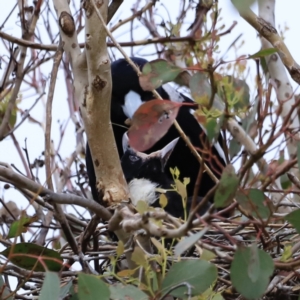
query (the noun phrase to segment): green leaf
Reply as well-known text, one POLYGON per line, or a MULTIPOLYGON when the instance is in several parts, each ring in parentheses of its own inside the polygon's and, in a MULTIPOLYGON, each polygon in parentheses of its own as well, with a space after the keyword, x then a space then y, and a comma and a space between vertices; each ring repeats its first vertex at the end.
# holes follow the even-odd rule
MULTIPOLYGON (((11 92, 9 92, 0 102, 0 123, 1 125, 4 116, 8 107, 11 95, 11 92)), ((17 105, 14 105, 12 109, 11 114, 9 120, 9 124, 11 128, 14 128, 15 125, 17 120, 17 105)), ((8 127, 4 132, 4 134, 6 134, 8 133, 10 129, 8 127)), ((1 97, 1 92, 0 95, 1 97)))
POLYGON ((29 270, 39 271, 41 272, 46 271, 43 266, 38 260, 38 259, 43 261, 49 271, 60 271, 63 264, 63 260, 58 252, 35 244, 29 243, 20 243, 9 247, 0 253, 6 257, 14 264, 22 268, 29 270))
POLYGON ((137 213, 138 211, 141 215, 149 210, 149 206, 147 202, 143 200, 139 200, 137 203, 136 207, 137 213))
POLYGON ((175 255, 176 256, 180 256, 183 252, 187 250, 191 247, 207 232, 208 228, 204 228, 204 229, 196 233, 184 238, 182 238, 180 242, 176 244, 174 251, 175 255))
POLYGON ((0 299, 13 300, 14 298, 14 297, 12 294, 9 298, 8 295, 11 293, 8 287, 4 281, 2 276, 0 274, 0 299))
MULTIPOLYGON (((208 117, 206 121, 203 124, 205 127, 207 134, 208 139, 211 144, 216 142, 219 136, 221 127, 223 125, 224 121, 224 114, 221 114, 221 116, 218 112, 218 116, 214 116, 208 117)), ((212 111, 213 110, 209 111, 212 112, 212 111)))
POLYGON ((249 110, 248 109, 250 101, 250 89, 248 85, 245 80, 243 80, 229 75, 227 76, 222 77, 222 80, 218 82, 218 95, 222 98, 224 94, 224 90, 225 90, 226 96, 227 101, 229 105, 229 107, 233 107, 237 110, 241 109, 245 111, 245 109, 249 110))
POLYGON ((236 252, 234 256, 232 264, 231 263, 230 273, 232 284, 241 295, 248 299, 257 299, 261 297, 264 293, 269 283, 269 279, 272 274, 274 270, 274 266, 273 262, 271 258, 267 253, 260 249, 254 251, 252 247, 246 248, 239 248, 236 252))
POLYGON ((192 96, 195 101, 206 108, 209 105, 210 99, 212 93, 210 83, 209 85, 207 77, 204 72, 203 74, 202 72, 198 72, 192 76, 189 83, 192 96))
POLYGON ((53 272, 46 272, 45 278, 43 283, 39 300, 47 300, 60 299, 60 282, 58 274, 53 272))
POLYGON ((142 291, 136 287, 132 285, 125 285, 118 283, 113 285, 109 287, 111 295, 111 299, 124 300, 148 300, 149 296, 142 291))
POLYGON ((119 239, 118 244, 116 251, 117 256, 120 257, 124 252, 124 243, 120 240, 119 239))
POLYGON ((74 286, 73 284, 70 290, 70 297, 71 295, 70 299, 67 300, 79 300, 78 294, 77 291, 77 287, 76 289, 76 293, 74 287, 74 286))
POLYGON ((241 148, 241 144, 239 143, 234 139, 233 138, 230 142, 229 149, 229 155, 231 160, 240 152, 241 148))
POLYGON ((195 300, 224 300, 224 299, 221 294, 222 293, 216 293, 211 287, 205 291, 201 296, 196 298, 197 299, 192 299, 195 300))
POLYGON ((260 51, 259 51, 252 55, 249 55, 249 58, 254 58, 252 59, 258 58, 265 57, 269 55, 271 55, 278 52, 277 51, 275 48, 266 48, 268 49, 264 49, 260 51))
POLYGON ((217 121, 216 119, 209 119, 206 124, 205 127, 207 131, 207 136, 210 143, 214 140, 219 133, 219 131, 217 129, 218 126, 217 121))
MULTIPOLYGON (((186 282, 191 285, 192 289, 192 295, 200 295, 208 289, 214 282, 217 278, 217 270, 216 266, 206 261, 200 259, 198 260, 188 260, 179 262, 172 265, 168 273, 162 283, 162 287, 161 292, 163 296, 166 293, 173 287, 182 283, 186 282)), ((177 298, 187 299, 187 294, 186 296, 187 288, 184 286, 182 286, 177 289, 172 291, 170 294, 177 298)))
POLYGON ((292 248, 294 247, 291 244, 289 245, 285 245, 284 248, 282 255, 280 259, 280 261, 285 262, 286 262, 292 257, 293 253, 292 248))
POLYGON ((224 298, 223 298, 221 293, 219 293, 215 294, 212 298, 209 299, 214 300, 224 300, 224 298))
POLYGON ((187 194, 186 187, 179 179, 175 179, 175 184, 177 193, 184 199, 186 199, 187 198, 187 194))
POLYGON ((296 229, 299 234, 300 232, 300 209, 299 209, 297 210, 296 210, 292 212, 286 216, 285 215, 285 220, 286 220, 293 225, 295 229, 296 229))
POLYGON ((281 176, 280 177, 280 182, 283 189, 289 189, 292 185, 292 184, 286 173, 281 176))
POLYGON ((239 191, 236 195, 236 199, 238 203, 242 206, 242 208, 249 212, 249 213, 255 217, 258 217, 262 219, 266 219, 269 218, 272 213, 271 209, 270 209, 272 205, 269 200, 261 190, 255 189, 244 189, 246 190, 239 191))
POLYGON ((258 250, 257 245, 258 244, 254 243, 249 247, 250 251, 250 262, 251 262, 248 266, 248 275, 252 282, 256 282, 259 276, 260 270, 260 264, 258 254, 258 250))
POLYGON ((151 241, 153 244, 161 254, 166 252, 166 251, 165 247, 161 244, 162 243, 153 237, 151 237, 151 241))
POLYGON ((142 266, 145 268, 147 268, 148 264, 148 262, 146 258, 146 256, 144 252, 141 248, 137 247, 136 246, 133 252, 131 258, 137 265, 142 266))
POLYGON ((268 77, 268 75, 269 71, 267 62, 265 57, 261 57, 260 60, 260 64, 262 69, 265 76, 268 77))
POLYGON ((167 206, 168 202, 168 200, 165 194, 162 193, 160 196, 159 201, 160 206, 163 208, 165 208, 167 206))
POLYGON ((224 207, 230 204, 232 201, 234 197, 237 190, 239 184, 239 180, 236 174, 235 173, 234 167, 230 164, 228 164, 224 169, 220 180, 215 193, 214 200, 215 205, 217 208, 224 207))
POLYGON ((73 283, 71 279, 66 285, 65 283, 62 287, 61 285, 60 292, 60 299, 64 299, 69 293, 70 295, 70 290, 72 287, 72 285, 73 283))
POLYGON ((78 278, 78 299, 81 300, 96 300, 94 299, 109 300, 110 298, 110 290, 102 280, 93 275, 86 274, 82 273, 79 273, 78 278))
POLYGON ((202 249, 201 258, 203 260, 209 261, 215 258, 216 256, 216 254, 215 253, 211 251, 206 249, 202 249))
POLYGON ((175 80, 178 75, 184 70, 162 59, 158 59, 153 61, 152 61, 145 64, 142 70, 142 74, 139 78, 140 84, 144 91, 151 91, 157 88, 163 84, 175 80))
POLYGON ((179 169, 176 167, 175 166, 174 171, 175 179, 179 179, 180 173, 179 169))
MULTIPOLYGON (((154 271, 155 270, 150 270, 148 273, 148 277, 151 281, 152 283, 152 287, 153 291, 158 291, 159 288, 160 290, 161 276, 160 272, 154 271)), ((158 262, 158 264, 162 265, 162 257, 159 258, 155 260, 158 262)))
POLYGON ((249 135, 250 132, 252 127, 257 126, 257 123, 255 119, 257 112, 257 111, 259 100, 258 96, 255 100, 255 102, 252 108, 245 118, 242 121, 242 126, 249 135))
POLYGON ((186 187, 190 182, 190 178, 184 177, 183 182, 183 183, 186 187))
POLYGON ((19 236, 22 233, 27 232, 27 228, 31 223, 36 222, 38 218, 36 217, 21 216, 21 217, 19 220, 15 221, 11 224, 7 238, 11 238, 19 236))

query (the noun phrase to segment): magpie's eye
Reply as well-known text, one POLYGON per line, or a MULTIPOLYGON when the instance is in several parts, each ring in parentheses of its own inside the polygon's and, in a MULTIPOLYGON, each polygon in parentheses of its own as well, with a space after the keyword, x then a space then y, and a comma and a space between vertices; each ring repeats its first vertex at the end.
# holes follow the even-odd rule
POLYGON ((134 155, 130 155, 129 157, 130 161, 135 162, 139 160, 139 157, 134 155))

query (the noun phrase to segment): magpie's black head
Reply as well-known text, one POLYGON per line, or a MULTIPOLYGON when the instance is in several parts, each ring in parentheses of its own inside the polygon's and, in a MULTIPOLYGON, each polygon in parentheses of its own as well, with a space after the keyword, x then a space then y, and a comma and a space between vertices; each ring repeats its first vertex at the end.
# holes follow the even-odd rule
POLYGON ((122 140, 123 151, 124 153, 121 159, 121 164, 124 174, 126 181, 129 182, 134 178, 138 179, 143 178, 148 179, 160 185, 164 185, 168 177, 165 173, 165 166, 171 154, 177 143, 179 138, 175 139, 160 150, 147 154, 137 151, 133 149, 129 146, 129 139, 127 133, 124 133, 122 140))
POLYGON ((141 177, 137 177, 140 169, 142 168, 144 163, 144 159, 142 157, 138 156, 136 152, 132 149, 128 148, 125 152, 121 159, 121 164, 126 181, 129 182, 133 179, 135 178, 139 178, 141 177))
POLYGON ((140 154, 129 148, 124 154, 121 160, 122 167, 126 181, 129 182, 133 179, 139 179, 144 178, 149 180, 160 185, 164 185, 167 176, 164 172, 164 163, 163 159, 159 156, 153 156, 155 157, 148 156, 142 153, 140 154))

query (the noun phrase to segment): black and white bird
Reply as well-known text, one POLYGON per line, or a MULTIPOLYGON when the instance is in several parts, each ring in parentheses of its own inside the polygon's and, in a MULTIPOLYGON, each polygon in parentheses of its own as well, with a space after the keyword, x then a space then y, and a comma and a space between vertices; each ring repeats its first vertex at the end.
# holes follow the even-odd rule
MULTIPOLYGON (((127 130, 124 126, 127 119, 132 117, 135 110, 144 102, 154 99, 153 94, 148 91, 144 91, 139 84, 139 79, 134 69, 129 65, 125 59, 120 59, 112 63, 112 81, 111 120, 113 124, 113 129, 120 158, 122 161, 122 166, 127 182, 133 184, 132 180, 137 179, 127 174, 135 174, 135 177, 144 178, 151 181, 158 186, 166 186, 165 181, 172 180, 170 169, 178 168, 180 172, 180 179, 190 178, 190 182, 187 187, 187 194, 190 199, 193 194, 195 185, 200 167, 199 163, 185 143, 179 136, 177 129, 173 125, 169 130, 164 137, 159 140, 153 147, 145 152, 148 154, 161 151, 174 140, 178 139, 166 159, 163 158, 158 161, 150 159, 138 162, 139 157, 134 153, 123 149, 123 136, 127 130), (155 174, 157 166, 163 171, 161 179, 155 174), (130 159, 137 160, 130 166, 130 159)), ((205 132, 193 115, 193 110, 187 106, 182 106, 180 109, 176 119, 179 124, 194 146, 199 149, 207 149, 207 145, 202 144, 206 136, 205 132)), ((222 148, 222 138, 220 137, 219 142, 211 147, 210 152, 210 159, 205 163, 215 172, 215 176, 219 177, 225 164, 225 157, 222 148)), ((163 99, 169 99, 176 102, 182 102, 193 103, 195 102, 176 90, 169 84, 164 84, 156 90, 163 99)), ((86 158, 86 162, 89 181, 94 199, 99 202, 96 186, 96 181, 94 169, 90 151, 87 144, 86 158)), ((202 175, 198 196, 203 197, 216 184, 205 171, 202 175)), ((132 61, 141 68, 148 62, 145 59, 133 57, 132 61)), ((177 216, 181 215, 179 211, 175 213, 166 207, 166 211, 177 216)), ((175 195, 168 201, 177 203, 178 199, 175 195)), ((204 158, 207 156, 202 154, 204 158)))
POLYGON ((129 140, 126 132, 123 136, 123 148, 124 154, 121 159, 121 164, 125 178, 128 183, 130 199, 135 207, 140 200, 147 202, 148 205, 154 207, 160 207, 159 198, 159 194, 156 190, 159 188, 166 191, 165 195, 168 201, 164 208, 167 212, 176 217, 184 217, 184 211, 182 199, 179 193, 173 189, 175 184, 174 180, 168 176, 168 175, 165 171, 165 167, 171 154, 179 139, 178 137, 172 141, 163 148, 163 149, 147 154, 132 149, 129 145, 129 140))
MULTIPOLYGON (((167 202, 164 208, 166 212, 177 218, 184 218, 185 212, 189 212, 192 202, 192 196, 183 199, 179 192, 176 189, 176 183, 168 174, 165 169, 167 163, 179 139, 178 137, 172 141, 162 149, 148 154, 134 150, 129 145, 129 140, 126 132, 123 136, 123 147, 124 155, 122 156, 121 163, 125 178, 128 183, 130 199, 133 205, 136 206, 139 200, 145 201, 149 206, 156 207, 161 207, 160 198, 160 193, 164 193, 167 202)), ((198 213, 201 215, 205 213, 209 205, 205 205, 198 213)), ((197 197, 197 203, 202 200, 202 197, 197 197)))

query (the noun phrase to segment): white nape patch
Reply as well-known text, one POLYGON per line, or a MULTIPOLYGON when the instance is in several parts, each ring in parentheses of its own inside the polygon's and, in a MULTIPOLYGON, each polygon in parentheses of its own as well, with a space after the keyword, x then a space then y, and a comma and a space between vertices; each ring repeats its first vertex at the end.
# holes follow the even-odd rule
MULTIPOLYGON (((226 162, 226 159, 225 154, 219 142, 217 140, 217 142, 213 144, 213 145, 221 158, 226 162)), ((199 123, 200 126, 205 133, 206 135, 207 133, 207 132, 206 128, 202 126, 203 125, 199 123)), ((195 114, 195 110, 191 109, 188 111, 193 115, 195 114)))
POLYGON ((124 114, 129 118, 132 119, 132 117, 135 112, 143 102, 142 102, 141 98, 139 94, 131 90, 125 95, 125 98, 124 105, 122 106, 124 114))
POLYGON ((181 103, 184 101, 184 97, 175 89, 169 84, 167 83, 165 84, 163 84, 162 87, 166 92, 169 96, 170 100, 174 102, 181 103))
POLYGON ((144 201, 148 203, 150 205, 154 203, 158 198, 157 194, 155 192, 158 185, 157 183, 154 183, 147 179, 141 178, 143 179, 135 179, 131 180, 128 186, 129 190, 129 195, 132 202, 135 207, 137 204, 139 200, 144 201))

